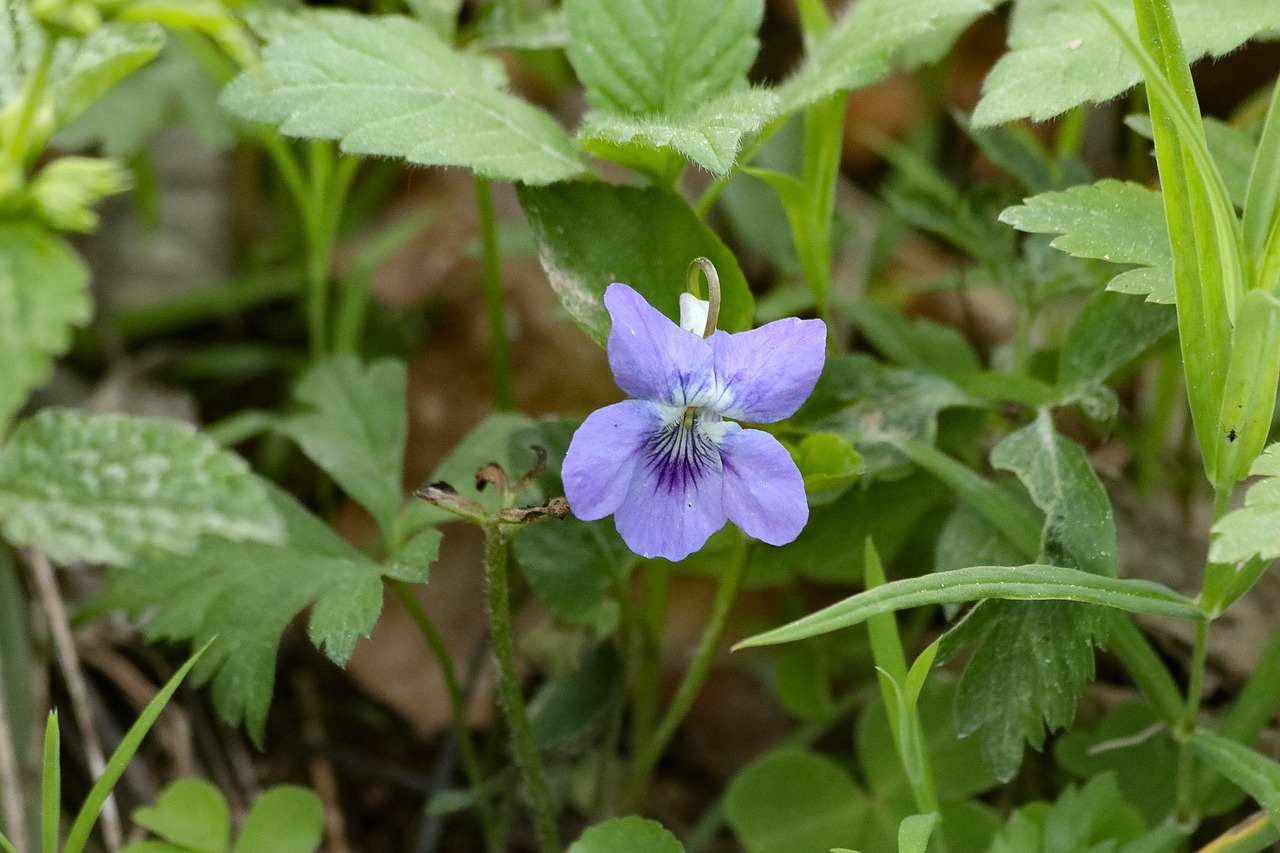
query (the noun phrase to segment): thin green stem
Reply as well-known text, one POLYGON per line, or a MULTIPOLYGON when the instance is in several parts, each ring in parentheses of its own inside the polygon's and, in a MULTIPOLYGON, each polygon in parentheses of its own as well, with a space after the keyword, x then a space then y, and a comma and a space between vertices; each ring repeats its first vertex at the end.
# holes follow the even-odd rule
POLYGON ((498 409, 506 411, 514 410, 513 376, 506 324, 504 299, 495 211, 490 182, 477 175, 474 181, 483 251, 483 289, 489 332, 489 348, 494 400, 498 409))
POLYGON ((19 121, 9 142, 7 155, 10 162, 24 167, 33 153, 39 153, 40 145, 31 145, 28 138, 48 85, 50 71, 55 53, 57 38, 47 32, 41 55, 24 94, 24 100, 19 121))
MULTIPOLYGON (((480 791, 484 782, 483 770, 467 718, 467 698, 457 675, 452 656, 446 644, 406 581, 391 579, 389 584, 423 637, 441 668, 449 700, 463 767, 471 787, 480 791)), ((477 798, 477 807, 486 841, 486 848, 492 853, 499 853, 502 844, 499 824, 487 796, 477 798)))
POLYGON ((1110 616, 1112 623, 1109 629, 1107 647, 1117 656, 1128 671, 1135 684, 1170 727, 1178 725, 1184 711, 1185 701, 1168 669, 1139 629, 1126 614, 1115 612, 1110 616))
POLYGON ((666 564, 650 562, 643 565, 643 610, 637 622, 635 677, 632 682, 631 743, 636 744, 648 743, 655 731, 661 664, 661 637, 669 600, 670 570, 666 564))
POLYGON ((1198 820, 1196 799, 1195 766, 1191 745, 1187 738, 1194 731, 1201 701, 1207 654, 1207 638, 1208 620, 1197 621, 1184 708, 1181 722, 1176 733, 1179 740, 1176 775, 1177 819, 1185 825, 1194 825, 1198 820))
POLYGON ((708 621, 689 666, 656 731, 640 749, 634 761, 627 790, 627 802, 637 807, 648 785, 651 775, 705 682, 720 644, 731 606, 736 598, 749 557, 750 549, 748 541, 744 536, 730 559, 717 589, 708 621))
POLYGON ((489 623, 492 648, 498 667, 498 685, 501 702, 511 736, 516 759, 524 774, 528 786, 539 847, 543 853, 558 853, 561 849, 556 821, 556 811, 544 773, 539 749, 529 720, 516 669, 511 617, 508 567, 509 535, 500 523, 493 523, 485 526, 485 560, 489 623))

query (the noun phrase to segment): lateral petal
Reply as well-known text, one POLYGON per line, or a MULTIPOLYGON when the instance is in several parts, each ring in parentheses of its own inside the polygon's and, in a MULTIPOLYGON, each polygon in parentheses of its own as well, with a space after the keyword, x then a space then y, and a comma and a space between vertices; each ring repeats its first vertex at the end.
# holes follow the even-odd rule
POLYGON ((762 431, 747 429, 727 434, 719 443, 723 470, 723 506, 728 518, 750 536, 772 545, 781 545, 793 541, 800 533, 807 521, 809 512, 802 476, 787 450, 772 436, 762 431))
POLYGON ((627 400, 599 409, 588 416, 572 437, 562 468, 562 478, 570 507, 576 517, 583 520, 595 520, 615 512, 622 503, 643 455, 643 448, 662 425, 662 417, 652 404, 639 400, 627 400))

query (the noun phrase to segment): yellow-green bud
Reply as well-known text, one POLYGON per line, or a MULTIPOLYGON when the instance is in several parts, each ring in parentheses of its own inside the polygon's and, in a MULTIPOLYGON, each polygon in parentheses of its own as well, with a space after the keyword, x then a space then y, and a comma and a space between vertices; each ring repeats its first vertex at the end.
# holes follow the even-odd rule
POLYGON ((79 157, 64 157, 50 163, 32 181, 29 193, 31 203, 37 215, 52 227, 63 230, 88 231, 95 227, 98 220, 91 207, 103 197, 128 189, 131 185, 130 174, 122 165, 113 160, 79 157))

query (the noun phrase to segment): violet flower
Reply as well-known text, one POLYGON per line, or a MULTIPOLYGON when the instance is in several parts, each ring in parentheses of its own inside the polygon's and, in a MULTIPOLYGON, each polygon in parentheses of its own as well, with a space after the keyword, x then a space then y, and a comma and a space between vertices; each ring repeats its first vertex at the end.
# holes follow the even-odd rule
POLYGON ((603 299, 613 322, 606 349, 616 383, 632 398, 591 413, 572 438, 562 469, 566 497, 575 516, 590 521, 614 514, 618 532, 634 553, 678 561, 697 550, 729 520, 755 539, 777 546, 795 540, 809 517, 802 477, 787 450, 767 432, 745 428, 725 418, 768 424, 791 416, 812 392, 825 358, 825 326, 821 320, 782 319, 736 335, 717 330, 704 338, 708 303, 685 293, 681 299, 681 326, 676 325, 627 284, 611 283, 603 299))

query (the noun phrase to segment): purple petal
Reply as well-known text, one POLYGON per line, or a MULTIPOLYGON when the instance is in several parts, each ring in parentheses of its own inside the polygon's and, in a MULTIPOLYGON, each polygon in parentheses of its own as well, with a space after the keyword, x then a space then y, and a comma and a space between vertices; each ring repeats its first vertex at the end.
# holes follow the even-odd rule
POLYGON ((562 478, 567 498, 574 515, 583 520, 595 520, 615 512, 624 500, 645 446, 662 425, 662 419, 651 404, 637 400, 627 400, 603 408, 591 414, 576 431, 566 452, 562 470, 562 478))
POLYGON ((728 518, 750 536, 772 545, 781 545, 793 541, 799 534, 807 521, 809 513, 802 476, 787 450, 772 436, 762 431, 749 429, 730 433, 719 443, 723 468, 723 505, 728 518))
POLYGON ((688 397, 712 384, 714 377, 712 372, 713 356, 710 345, 698 336, 682 329, 660 312, 648 304, 640 294, 626 284, 614 283, 607 288, 603 299, 613 322, 607 345, 609 363, 619 387, 633 397, 683 408, 688 397))
POLYGON ((709 339, 715 352, 715 374, 723 392, 722 401, 713 407, 725 416, 754 423, 772 423, 792 415, 812 392, 825 361, 826 330, 823 321, 788 318, 767 324, 755 330, 734 334, 718 332, 709 339))
POLYGON ((646 447, 615 520, 619 534, 633 551, 646 557, 662 557, 674 561, 682 559, 700 548, 727 520, 722 501, 722 474, 720 457, 713 440, 699 425, 683 429, 678 421, 668 421, 646 447))

